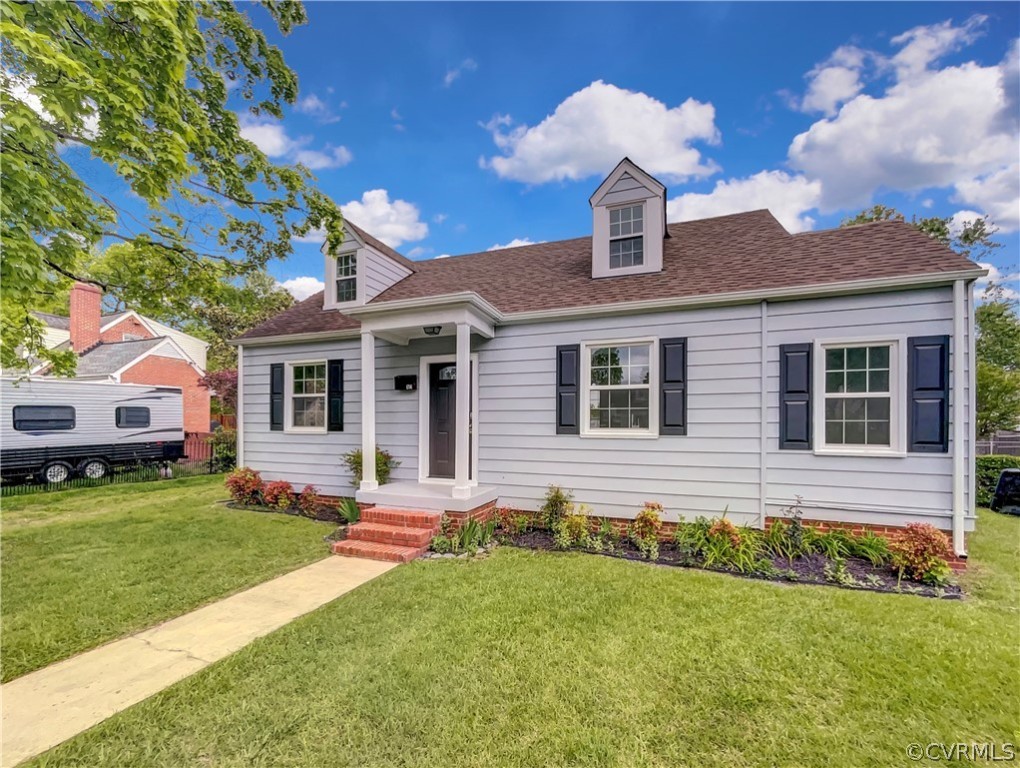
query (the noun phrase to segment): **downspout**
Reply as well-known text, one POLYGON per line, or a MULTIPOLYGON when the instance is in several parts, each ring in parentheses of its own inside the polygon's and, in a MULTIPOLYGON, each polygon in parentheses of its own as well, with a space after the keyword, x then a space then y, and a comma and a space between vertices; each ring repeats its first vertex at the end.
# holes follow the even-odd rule
POLYGON ((244 441, 243 424, 244 420, 243 395, 243 345, 237 345, 237 375, 236 412, 236 425, 235 429, 236 445, 236 463, 238 467, 244 467, 244 441))
POLYGON ((760 455, 759 478, 759 528, 764 530, 766 526, 767 464, 767 350, 767 301, 763 300, 760 304, 760 455))
POLYGON ((968 345, 965 344, 965 325, 966 313, 965 280, 954 280, 953 293, 952 387, 953 463, 953 507, 952 528, 954 553, 960 557, 967 557, 964 530, 966 509, 965 486, 966 446, 966 401, 965 396, 967 367, 966 362, 968 345))

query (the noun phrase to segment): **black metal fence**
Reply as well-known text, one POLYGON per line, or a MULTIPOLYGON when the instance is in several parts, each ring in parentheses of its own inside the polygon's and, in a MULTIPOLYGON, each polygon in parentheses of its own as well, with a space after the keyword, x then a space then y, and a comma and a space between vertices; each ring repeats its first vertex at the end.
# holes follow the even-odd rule
POLYGON ((232 468, 225 463, 222 455, 218 456, 210 443, 208 434, 190 433, 185 438, 185 458, 172 462, 162 462, 110 467, 102 478, 90 478, 75 474, 61 482, 46 482, 40 477, 25 478, 19 482, 4 482, 0 489, 0 498, 28 494, 87 488, 123 483, 140 482, 215 474, 228 471, 232 468))

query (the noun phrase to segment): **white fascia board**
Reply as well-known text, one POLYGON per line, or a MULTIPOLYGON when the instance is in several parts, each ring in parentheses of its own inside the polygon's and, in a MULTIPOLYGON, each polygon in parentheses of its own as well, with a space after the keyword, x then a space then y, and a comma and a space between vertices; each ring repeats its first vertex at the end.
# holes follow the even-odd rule
POLYGON ((230 339, 227 344, 240 347, 242 345, 246 347, 285 345, 295 343, 314 341, 324 341, 350 339, 359 339, 361 332, 359 328, 343 330, 313 332, 261 337, 230 339))
POLYGON ((363 316, 374 316, 423 309, 427 310, 465 305, 472 307, 495 321, 502 317, 503 313, 474 291, 465 291, 456 293, 369 304, 348 310, 344 313, 354 318, 359 318, 363 316))

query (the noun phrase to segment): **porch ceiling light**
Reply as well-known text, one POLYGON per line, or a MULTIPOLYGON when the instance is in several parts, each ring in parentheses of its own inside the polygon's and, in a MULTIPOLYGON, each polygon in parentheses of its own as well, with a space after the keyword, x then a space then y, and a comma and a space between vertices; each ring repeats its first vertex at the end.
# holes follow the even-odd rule
POLYGON ((436 336, 440 334, 442 326, 437 325, 433 326, 424 326, 423 329, 424 333, 429 336, 436 336))

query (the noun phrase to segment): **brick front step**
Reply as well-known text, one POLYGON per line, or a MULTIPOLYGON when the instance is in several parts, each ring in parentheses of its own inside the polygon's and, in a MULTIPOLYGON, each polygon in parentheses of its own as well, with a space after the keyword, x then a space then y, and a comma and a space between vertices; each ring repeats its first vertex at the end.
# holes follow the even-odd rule
POLYGON ((403 563, 409 562, 420 556, 426 551, 427 547, 414 547, 368 541, 347 539, 342 541, 334 542, 332 549, 334 554, 403 563))
POLYGON ((432 512, 376 507, 371 507, 363 510, 360 518, 364 522, 395 526, 428 529, 432 531, 438 531, 442 515, 438 512, 432 512))
POLYGON ((362 521, 347 528, 347 536, 349 540, 357 540, 414 547, 420 547, 427 546, 435 534, 435 528, 422 528, 365 521, 362 521))

